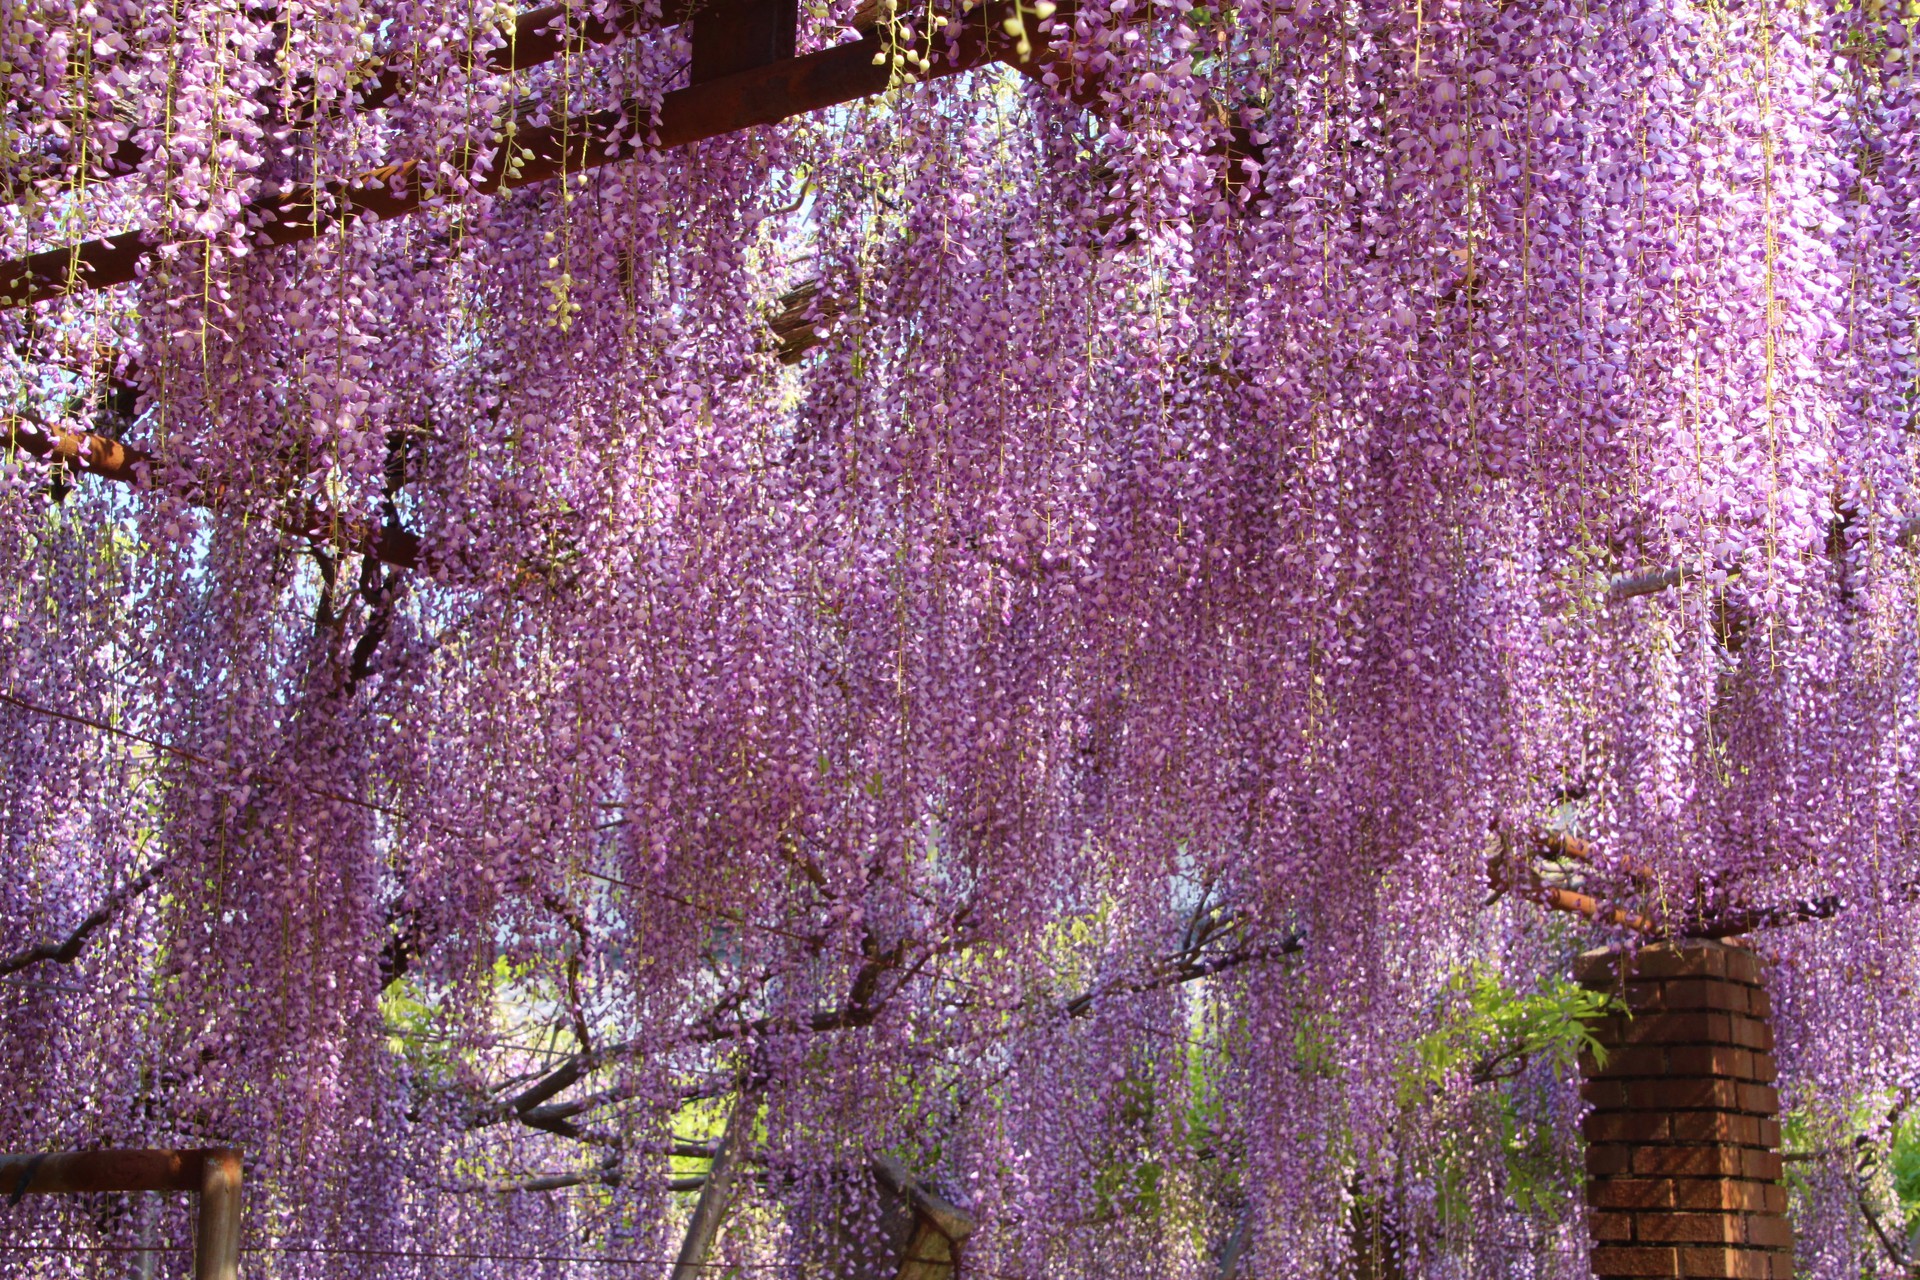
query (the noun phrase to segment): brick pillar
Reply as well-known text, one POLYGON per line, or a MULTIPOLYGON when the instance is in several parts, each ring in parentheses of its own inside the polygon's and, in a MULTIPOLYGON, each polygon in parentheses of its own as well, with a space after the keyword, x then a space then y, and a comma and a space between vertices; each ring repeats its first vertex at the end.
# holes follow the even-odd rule
POLYGON ((1583 1056, 1583 1095, 1595 1108, 1585 1119, 1592 1262, 1596 1277, 1694 1277, 1736 1280, 1791 1280, 1791 1235, 1784 1211, 1769 1000, 1750 950, 1709 940, 1646 946, 1631 958, 1609 951, 1588 952, 1577 961, 1576 976, 1585 986, 1619 995, 1630 1012, 1596 1023, 1595 1036, 1609 1051, 1604 1067, 1583 1056))

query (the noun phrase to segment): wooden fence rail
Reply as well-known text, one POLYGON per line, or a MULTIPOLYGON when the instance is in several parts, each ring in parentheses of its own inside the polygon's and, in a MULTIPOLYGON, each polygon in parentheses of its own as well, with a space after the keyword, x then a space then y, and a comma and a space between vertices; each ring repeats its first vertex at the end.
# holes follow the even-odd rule
POLYGON ((115 1192, 186 1192, 199 1194, 194 1251, 194 1280, 237 1280, 242 1195, 242 1159, 240 1151, 228 1147, 184 1150, 103 1150, 86 1152, 0 1155, 0 1194, 14 1201, 27 1194, 61 1194, 115 1192))

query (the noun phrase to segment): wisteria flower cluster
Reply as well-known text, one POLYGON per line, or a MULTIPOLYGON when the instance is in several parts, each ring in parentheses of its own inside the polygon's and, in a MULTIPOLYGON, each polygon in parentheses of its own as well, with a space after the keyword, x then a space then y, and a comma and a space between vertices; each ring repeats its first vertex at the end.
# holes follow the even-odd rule
MULTIPOLYGON (((1803 1273, 1899 1275, 1903 1206, 1883 1152, 1920 1141, 1920 491, 1920 91, 1910 2, 1369 0, 803 6, 802 54, 860 37, 893 72, 884 94, 684 147, 650 146, 694 59, 685 6, 570 0, 529 21, 475 0, 20 0, 0 10, 0 249, 10 258, 136 233, 139 278, 0 312, 0 565, 1 1147, 238 1146, 247 1156, 250 1276, 868 1275, 899 1172, 967 1223, 962 1276, 1586 1275, 1570 957, 1634 937, 1488 888, 1488 868, 1557 833, 1597 850, 1582 873, 1656 933, 1751 932, 1774 992, 1803 1273), (539 138, 610 119, 579 163, 521 185, 539 138), (47 461, 50 440, 139 450, 125 483, 47 461), (409 217, 336 216, 351 192, 412 184, 409 217), (983 17, 1007 61, 943 75, 983 17)), ((0 1211, 35 1274, 77 1277, 191 1243, 186 1206, 127 1196, 33 1199, 0 1211)))

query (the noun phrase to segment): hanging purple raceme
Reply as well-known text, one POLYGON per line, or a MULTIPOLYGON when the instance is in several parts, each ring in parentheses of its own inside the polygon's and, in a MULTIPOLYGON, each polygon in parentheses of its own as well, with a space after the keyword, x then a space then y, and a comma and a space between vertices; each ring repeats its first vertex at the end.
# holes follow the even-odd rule
MULTIPOLYGON (((234 1144, 247 1151, 250 1276, 669 1274, 706 1202, 726 1201, 701 1272, 868 1274, 914 1195, 966 1219, 963 1276, 1586 1275, 1578 1101, 1568 1052, 1511 1035, 1513 1010, 1568 1009, 1571 954, 1625 938, 1488 891, 1488 865, 1554 828, 1594 842, 1592 874, 1676 931, 1803 902, 1818 919, 1755 933, 1774 991, 1801 1270, 1818 1277, 1894 1273, 1906 1226, 1890 1153, 1920 1132, 1920 667, 1916 631, 1920 147, 1910 15, 1895 5, 1453 1, 1025 5, 1006 35, 1051 55, 1032 78, 990 66, 788 122, 502 191, 535 131, 617 109, 620 137, 645 140, 692 54, 679 13, 607 0, 554 7, 559 55, 515 71, 512 11, 444 0, 134 6, 94 0, 0 12, 0 238, 9 257, 136 228, 163 242, 133 285, 2 312, 0 512, 0 1000, 8 1149, 234 1144), (51 471, 28 443, 75 430, 112 436, 153 456, 134 487, 51 471), (407 219, 332 221, 341 184, 411 157, 425 206, 407 219), (293 248, 255 242, 263 209, 317 188, 321 234, 293 248)), ((93 1275, 99 1260, 189 1243, 183 1206, 41 1197, 0 1211, 37 1275, 93 1275)), ((805 6, 802 52, 869 30, 906 74, 984 9, 805 6)))

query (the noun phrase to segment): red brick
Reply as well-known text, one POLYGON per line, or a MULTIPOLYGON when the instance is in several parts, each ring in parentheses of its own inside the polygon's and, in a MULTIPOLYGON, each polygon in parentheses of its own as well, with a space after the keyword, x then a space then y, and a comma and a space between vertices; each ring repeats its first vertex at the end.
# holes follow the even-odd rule
POLYGON ((1627 1107, 1627 1086, 1622 1082, 1610 1080, 1587 1080, 1580 1085, 1580 1096, 1600 1111, 1617 1111, 1627 1107))
POLYGON ((1763 1184, 1726 1179, 1685 1179, 1672 1183, 1674 1208, 1687 1210, 1756 1211, 1764 1207, 1763 1184))
POLYGON ((1740 1075, 1740 1055, 1751 1053, 1726 1045, 1684 1045, 1667 1048, 1668 1072, 1676 1076, 1710 1076, 1735 1077, 1740 1075))
POLYGON ((1636 1216, 1636 1228, 1640 1241, 1694 1244, 1739 1243, 1743 1240, 1742 1215, 1735 1213, 1643 1213, 1636 1216))
POLYGON ((1620 1015, 1610 1015, 1603 1017, 1588 1019, 1586 1024, 1589 1031, 1598 1042, 1610 1050, 1624 1043, 1628 1019, 1620 1015))
POLYGON ((1649 1110, 1712 1109, 1736 1109, 1741 1103, 1741 1087, 1732 1081, 1718 1078, 1671 1078, 1636 1080, 1626 1086, 1626 1101, 1629 1108, 1649 1110))
POLYGON ((1734 1044, 1730 1015, 1722 1012, 1693 1011, 1681 1013, 1653 1013, 1627 1021, 1622 1039, 1627 1044, 1734 1044))
POLYGON ((1743 948, 1729 948, 1725 953, 1726 974, 1729 979, 1752 986, 1760 982, 1759 968, 1756 957, 1749 951, 1743 948))
POLYGON ((1676 1185, 1682 1185, 1667 1179, 1612 1178, 1592 1181, 1588 1184, 1587 1196, 1589 1205, 1598 1209, 1666 1209, 1674 1206, 1676 1185))
POLYGON ((1770 1280, 1769 1256, 1762 1252, 1735 1248, 1684 1248, 1679 1251, 1679 1273, 1686 1277, 1714 1278, 1718 1280, 1770 1280))
POLYGON ((1710 942, 1676 947, 1666 944, 1644 947, 1635 956, 1631 971, 1633 976, 1644 978, 1674 978, 1703 977, 1724 978, 1727 974, 1726 948, 1710 942))
POLYGON ((1746 1013, 1749 1007, 1747 988, 1730 982, 1704 979, 1670 981, 1664 984, 1661 1007, 1668 1010, 1710 1009, 1746 1013))
POLYGON ((1665 1142, 1670 1136, 1668 1117, 1664 1112, 1606 1112, 1589 1114, 1583 1121, 1582 1128, 1587 1140, 1595 1142, 1665 1142))
POLYGON ((1589 1175, 1595 1177, 1633 1173, 1632 1162, 1632 1148, 1614 1144, 1594 1144, 1588 1146, 1586 1152, 1586 1168, 1589 1175))
POLYGON ((1791 1236, 1780 1179, 1778 1105, 1769 1000, 1752 952, 1737 945, 1703 942, 1649 946, 1629 957, 1602 951, 1581 957, 1575 972, 1583 982, 1623 993, 1635 1015, 1595 1020, 1592 1032, 1611 1051, 1604 1065, 1582 1055, 1583 1094, 1597 1109, 1585 1118, 1593 1272, 1606 1280, 1629 1277, 1697 1277, 1701 1280, 1791 1280, 1791 1236))
POLYGON ((1574 973, 1575 979, 1588 986, 1617 990, 1622 981, 1643 982, 1680 978, 1708 978, 1723 979, 1727 977, 1727 958, 1725 952, 1708 944, 1677 949, 1665 943, 1642 948, 1630 958, 1617 951, 1590 951, 1575 960, 1574 973))
POLYGON ((1588 1215, 1589 1233, 1593 1241, 1606 1243, 1631 1242, 1634 1238, 1634 1217, 1631 1213, 1623 1212, 1590 1211, 1588 1215))
POLYGON ((1726 975, 1726 948, 1712 942, 1695 942, 1672 948, 1661 948, 1661 958, 1652 966, 1659 970, 1659 977, 1673 977, 1677 979, 1724 979, 1726 975))
POLYGON ((1664 981, 1636 978, 1625 983, 1616 990, 1629 1008, 1636 1013, 1664 1008, 1663 994, 1665 985, 1664 981))
POLYGON ((1679 1274, 1677 1250, 1670 1248, 1630 1247, 1600 1247, 1591 1251, 1591 1265, 1596 1277, 1671 1277, 1679 1274))
POLYGON ((1573 972, 1575 980, 1584 984, 1594 984, 1609 983, 1617 976, 1620 953, 1610 949, 1595 949, 1582 954, 1574 961, 1573 972))
MULTIPOLYGON (((1636 1175, 1686 1177, 1739 1177, 1743 1172, 1742 1149, 1714 1146, 1701 1147, 1645 1147, 1634 1149, 1631 1154, 1631 1172, 1636 1175)), ((1592 1155, 1596 1148, 1589 1148, 1589 1171, 1593 1172, 1592 1155)))
POLYGON ((1669 1118, 1669 1127, 1673 1141, 1688 1143, 1722 1143, 1751 1146, 1757 1144, 1757 1123, 1753 1117, 1724 1111, 1690 1111, 1673 1113, 1669 1118))
POLYGON ((1595 1062, 1590 1054, 1583 1053, 1580 1066, 1584 1077, 1597 1079, 1608 1079, 1639 1076, 1661 1076, 1669 1074, 1668 1048, 1658 1045, 1624 1046, 1609 1050, 1604 1065, 1595 1062))

